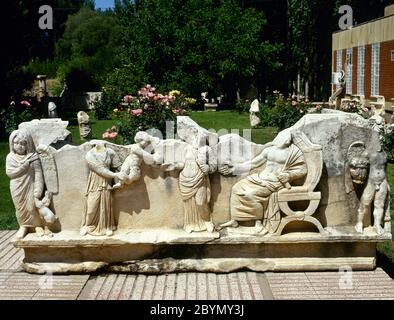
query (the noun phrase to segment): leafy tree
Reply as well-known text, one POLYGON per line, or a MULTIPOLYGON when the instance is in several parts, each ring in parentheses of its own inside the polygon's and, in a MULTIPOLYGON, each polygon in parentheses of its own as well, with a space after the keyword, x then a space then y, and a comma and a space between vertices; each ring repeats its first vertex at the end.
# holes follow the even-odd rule
POLYGON ((115 11, 120 18, 123 31, 123 41, 127 53, 124 57, 136 66, 140 66, 141 70, 153 83, 161 85, 165 89, 174 89, 175 87, 195 96, 204 90, 213 93, 225 93, 228 97, 235 98, 235 92, 245 85, 254 83, 258 77, 264 77, 266 72, 270 71, 279 65, 275 55, 279 47, 262 40, 261 36, 265 21, 263 14, 251 8, 243 9, 240 1, 232 0, 215 1, 211 0, 139 0, 134 4, 129 1, 118 1, 115 11))
MULTIPOLYGON (((32 0, 28 1, 3 1, 0 13, 0 18, 4 26, 1 30, 2 49, 0 51, 0 81, 2 84, 2 89, 0 92, 0 111, 6 110, 12 99, 17 99, 21 94, 23 89, 30 87, 34 75, 27 73, 24 67, 30 61, 35 58, 46 59, 51 59, 53 56, 54 45, 55 39, 61 35, 64 29, 63 26, 69 14, 78 11, 85 1, 82 0, 32 0), (50 5, 54 10, 54 30, 41 30, 38 25, 40 15, 37 9, 42 5, 50 5)), ((4 121, 0 120, 0 136, 4 134, 4 121)))
POLYGON ((60 66, 59 69, 60 76, 65 79, 68 85, 71 90, 80 91, 98 89, 101 78, 114 68, 117 64, 118 49, 121 42, 119 37, 120 33, 117 21, 111 12, 97 12, 85 6, 77 13, 69 17, 63 37, 56 43, 56 57, 59 61, 60 66))

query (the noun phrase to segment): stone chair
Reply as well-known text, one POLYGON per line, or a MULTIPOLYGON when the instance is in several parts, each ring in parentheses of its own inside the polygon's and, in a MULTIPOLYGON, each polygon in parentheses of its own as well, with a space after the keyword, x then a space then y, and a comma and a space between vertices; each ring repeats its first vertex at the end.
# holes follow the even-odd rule
POLYGON ((307 168, 307 174, 304 182, 302 186, 293 186, 289 189, 283 189, 278 192, 278 199, 280 211, 286 216, 282 218, 275 235, 281 235, 286 225, 294 221, 303 221, 311 223, 316 226, 321 234, 324 235, 328 234, 328 233, 317 219, 311 216, 316 212, 321 199, 321 192, 317 191, 314 191, 321 177, 323 165, 322 148, 320 145, 312 144, 305 134, 299 131, 295 131, 291 133, 292 135, 293 143, 303 152, 307 168), (298 202, 301 201, 310 201, 306 209, 301 211, 296 211, 289 207, 289 202, 298 202))

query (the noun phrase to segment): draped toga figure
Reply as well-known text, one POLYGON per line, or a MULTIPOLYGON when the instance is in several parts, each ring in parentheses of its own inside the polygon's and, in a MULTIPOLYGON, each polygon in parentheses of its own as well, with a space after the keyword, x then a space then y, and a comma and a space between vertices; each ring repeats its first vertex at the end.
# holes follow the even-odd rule
POLYGON ((117 171, 121 169, 121 163, 117 154, 111 149, 106 147, 104 141, 92 141, 93 148, 87 152, 85 159, 90 170, 86 192, 86 200, 82 218, 82 224, 80 232, 83 236, 87 234, 94 235, 104 235, 111 236, 116 229, 115 218, 113 214, 112 197, 112 184, 114 179, 125 179, 124 173, 119 172, 111 172, 112 167, 117 171))
POLYGON ((239 181, 232 187, 231 196, 230 221, 219 226, 219 230, 225 227, 238 227, 239 222, 251 221, 255 221, 255 232, 265 235, 264 234, 275 232, 280 220, 280 211, 277 198, 279 190, 286 188, 290 189, 293 181, 303 178, 307 174, 307 169, 304 157, 300 149, 295 145, 291 143, 291 135, 282 135, 277 138, 275 143, 269 143, 259 155, 253 159, 244 163, 235 165, 225 164, 220 167, 219 171, 225 175, 242 172, 247 172, 265 164, 264 169, 257 173, 254 173, 239 181))
POLYGON ((179 177, 179 188, 183 202, 184 214, 184 230, 189 233, 203 231, 214 232, 214 226, 211 217, 210 203, 211 197, 211 190, 209 174, 215 172, 217 167, 217 161, 212 149, 208 146, 204 146, 199 148, 195 148, 191 145, 187 145, 184 150, 183 161, 164 165, 167 171, 176 170, 181 170, 179 177))
POLYGON ((17 220, 20 227, 15 237, 17 239, 22 239, 29 231, 29 229, 34 229, 38 236, 48 235, 52 237, 52 232, 48 229, 48 225, 54 224, 56 218, 53 212, 48 208, 51 202, 51 193, 46 190, 42 166, 39 154, 44 152, 46 146, 39 146, 35 148, 31 135, 26 129, 20 129, 14 131, 10 136, 9 142, 10 144, 10 152, 7 156, 6 161, 6 173, 10 180, 10 190, 12 198, 16 211, 17 220))

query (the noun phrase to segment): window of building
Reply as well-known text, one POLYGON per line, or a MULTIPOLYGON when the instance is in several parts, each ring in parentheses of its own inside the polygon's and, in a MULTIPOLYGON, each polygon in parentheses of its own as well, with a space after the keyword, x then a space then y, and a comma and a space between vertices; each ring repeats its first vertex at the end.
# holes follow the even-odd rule
POLYGON ((352 94, 352 48, 348 48, 346 52, 346 94, 352 94))
MULTIPOLYGON (((337 50, 336 63, 336 72, 342 72, 342 50, 337 50)), ((336 85, 336 90, 339 90, 340 89, 340 85, 336 85)))
POLYGON ((379 43, 377 44, 373 44, 372 47, 372 54, 371 81, 371 96, 375 96, 379 95, 379 87, 380 67, 380 45, 379 43))
POLYGON ((365 48, 364 46, 360 46, 359 48, 358 46, 358 52, 357 71, 357 92, 360 96, 365 94, 364 90, 365 82, 365 48))
POLYGON ((391 50, 391 61, 394 62, 394 50, 391 50))

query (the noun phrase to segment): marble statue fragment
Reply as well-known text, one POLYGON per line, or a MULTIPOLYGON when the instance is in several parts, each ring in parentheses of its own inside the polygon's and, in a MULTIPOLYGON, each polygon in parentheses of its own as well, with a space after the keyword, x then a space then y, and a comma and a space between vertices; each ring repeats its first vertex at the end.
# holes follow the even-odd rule
POLYGON ((79 127, 79 131, 81 140, 87 140, 91 138, 92 131, 90 123, 90 119, 89 115, 85 112, 83 111, 79 111, 77 115, 78 123, 79 127))
POLYGON ((120 172, 124 175, 123 179, 117 181, 117 182, 113 187, 113 189, 121 188, 125 185, 131 184, 140 178, 141 174, 141 170, 140 168, 142 161, 148 164, 153 165, 157 161, 152 154, 144 150, 156 143, 156 138, 150 135, 146 132, 140 131, 134 136, 135 144, 130 147, 130 153, 122 164, 120 172))
POLYGON ((50 101, 48 104, 48 118, 56 118, 58 117, 57 108, 56 104, 54 102, 50 101))
POLYGON ((184 230, 189 233, 203 231, 213 232, 214 230, 210 209, 211 189, 209 174, 216 171, 217 163, 216 157, 211 147, 205 146, 199 148, 195 148, 191 145, 187 145, 184 150, 183 161, 171 164, 166 164, 166 170, 180 170, 179 179, 179 188, 183 202, 184 218, 184 230))
POLYGON ((94 147, 87 153, 85 159, 90 171, 86 191, 86 196, 85 207, 83 213, 80 234, 83 236, 87 234, 98 236, 103 235, 111 236, 116 229, 115 217, 113 213, 112 196, 112 185, 114 179, 124 180, 124 174, 120 172, 114 172, 110 169, 120 171, 122 165, 118 156, 112 149, 106 147, 105 142, 97 140, 90 143, 94 147))
POLYGON ((260 113, 259 103, 258 99, 255 99, 251 104, 249 111, 250 115, 250 123, 251 127, 255 127, 260 124, 261 120, 260 121, 259 111, 260 113))
POLYGON ((43 170, 38 152, 43 152, 47 148, 41 145, 40 150, 36 150, 30 133, 25 129, 19 129, 12 133, 9 140, 10 144, 10 152, 7 156, 6 163, 6 173, 10 180, 10 189, 12 198, 16 211, 17 220, 20 227, 16 235, 16 239, 21 239, 33 228, 38 236, 49 235, 53 235, 48 226, 55 222, 56 218, 54 214, 49 208, 52 194, 46 188, 43 174, 43 170))

